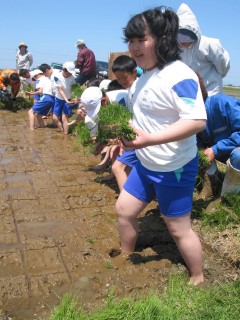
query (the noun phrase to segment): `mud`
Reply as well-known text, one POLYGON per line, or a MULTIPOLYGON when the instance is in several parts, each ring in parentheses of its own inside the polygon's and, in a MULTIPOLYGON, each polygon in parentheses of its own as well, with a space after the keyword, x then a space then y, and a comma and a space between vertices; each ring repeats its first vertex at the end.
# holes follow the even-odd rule
MULTIPOLYGON (((134 297, 147 292, 152 289, 163 291, 167 283, 169 274, 173 272, 188 273, 181 257, 158 212, 157 205, 154 201, 149 205, 139 219, 140 231, 136 252, 128 256, 124 255, 115 256, 115 248, 119 248, 119 241, 114 206, 118 193, 118 188, 114 181, 106 185, 98 182, 100 176, 108 173, 97 174, 89 170, 90 166, 97 165, 99 158, 88 154, 76 144, 76 137, 64 136, 55 129, 51 128, 38 129, 33 132, 29 131, 26 110, 15 113, 1 110, 0 126, 1 134, 0 161, 0 219, 0 306, 3 312, 2 319, 10 318, 17 320, 24 320, 48 317, 52 309, 66 292, 72 292, 82 301, 85 308, 89 310, 101 305, 110 292, 114 291, 119 298, 129 294, 134 297)), ((238 269, 233 267, 233 260, 237 261, 237 255, 230 260, 229 249, 225 248, 220 236, 201 235, 204 243, 204 267, 206 278, 205 286, 237 279, 239 275, 238 269)), ((201 233, 198 222, 193 220, 194 228, 201 233)), ((223 239, 228 240, 231 235, 226 233, 223 239)), ((233 246, 231 252, 236 252, 233 246)))

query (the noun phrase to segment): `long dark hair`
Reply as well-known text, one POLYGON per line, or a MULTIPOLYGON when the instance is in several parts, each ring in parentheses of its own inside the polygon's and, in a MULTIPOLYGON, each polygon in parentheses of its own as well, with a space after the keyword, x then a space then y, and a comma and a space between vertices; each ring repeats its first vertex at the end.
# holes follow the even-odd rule
POLYGON ((173 61, 180 60, 180 56, 181 50, 179 47, 177 39, 177 35, 179 27, 179 22, 177 14, 172 10, 168 8, 164 7, 160 7, 148 10, 134 16, 130 19, 127 25, 123 30, 124 36, 124 40, 127 44, 131 38, 144 38, 147 33, 151 34, 155 39, 155 50, 157 62, 157 66, 161 69, 168 63, 173 61))

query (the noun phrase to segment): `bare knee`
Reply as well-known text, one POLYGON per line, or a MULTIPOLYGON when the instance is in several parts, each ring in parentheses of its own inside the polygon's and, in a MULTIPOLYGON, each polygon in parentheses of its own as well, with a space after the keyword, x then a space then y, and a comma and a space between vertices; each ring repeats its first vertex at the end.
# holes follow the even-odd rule
POLYGON ((124 169, 122 168, 123 166, 124 165, 120 162, 116 160, 113 164, 112 166, 112 170, 115 176, 120 170, 124 169))
POLYGON ((59 119, 57 115, 55 114, 53 114, 52 118, 55 123, 59 121, 59 119))
POLYGON ((118 199, 115 205, 116 215, 118 218, 123 217, 124 215, 125 209, 126 209, 124 205, 121 203, 123 202, 118 199))

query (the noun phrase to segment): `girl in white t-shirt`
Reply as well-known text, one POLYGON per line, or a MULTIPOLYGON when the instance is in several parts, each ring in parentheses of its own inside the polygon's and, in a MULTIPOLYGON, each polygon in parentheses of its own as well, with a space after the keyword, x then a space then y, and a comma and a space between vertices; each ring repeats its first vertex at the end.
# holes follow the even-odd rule
POLYGON ((159 205, 159 209, 166 224, 179 249, 190 273, 192 283, 196 285, 204 281, 202 266, 202 252, 200 240, 191 228, 191 219, 192 199, 198 166, 196 139, 196 133, 204 129, 206 124, 206 113, 197 76, 190 68, 180 61, 180 50, 177 42, 178 18, 175 12, 167 8, 158 8, 143 12, 132 17, 124 30, 124 35, 132 57, 141 68, 146 70, 137 81, 133 99, 133 125, 135 129, 136 137, 133 141, 122 140, 122 145, 125 150, 135 149, 139 161, 130 173, 116 204, 116 208, 121 245, 121 252, 134 252, 138 233, 138 216, 152 199, 156 197, 159 205))

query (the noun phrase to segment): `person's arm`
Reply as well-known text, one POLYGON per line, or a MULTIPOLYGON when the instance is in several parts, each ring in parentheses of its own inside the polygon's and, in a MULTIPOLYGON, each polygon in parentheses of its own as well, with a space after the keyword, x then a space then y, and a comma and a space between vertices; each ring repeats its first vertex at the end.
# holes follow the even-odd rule
POLYGON ((57 88, 61 96, 64 100, 66 103, 70 103, 68 100, 68 99, 65 94, 61 86, 58 86, 57 88))
POLYGON ((12 85, 12 93, 11 95, 14 99, 16 97, 20 89, 21 83, 19 82, 20 83, 16 83, 12 85))
POLYGON ((34 94, 38 95, 42 95, 43 91, 43 88, 38 88, 37 91, 35 91, 25 92, 25 94, 30 96, 31 95, 36 95, 34 94))
POLYGON ((28 58, 29 60, 29 67, 31 67, 33 63, 33 58, 31 53, 29 52, 28 58))
POLYGON ((4 84, 4 78, 1 74, 0 76, 0 88, 5 91, 6 90, 6 86, 4 84))
POLYGON ((209 43, 209 47, 208 51, 209 51, 207 58, 210 62, 211 61, 214 66, 219 74, 221 74, 222 77, 225 77, 228 72, 230 68, 230 58, 229 54, 226 49, 223 48, 219 40, 217 39, 211 39, 211 40, 209 43))
POLYGON ((16 54, 16 68, 18 71, 18 59, 19 61, 18 56, 18 51, 16 54))
POLYGON ((229 155, 233 149, 240 146, 240 100, 234 98, 230 96, 224 95, 216 95, 211 97, 211 100, 207 100, 214 102, 208 106, 208 112, 209 116, 208 123, 208 129, 209 133, 212 138, 211 148, 206 149, 206 153, 209 159, 222 156, 229 155))
POLYGON ((80 50, 77 57, 76 69, 77 68, 81 69, 84 63, 84 56, 81 52, 80 50))
POLYGON ((168 127, 158 132, 154 133, 148 133, 138 129, 134 129, 136 135, 136 139, 129 141, 122 137, 123 148, 126 150, 138 149, 154 145, 163 144, 184 139, 197 133, 205 129, 206 124, 206 120, 192 120, 180 119, 168 127))

